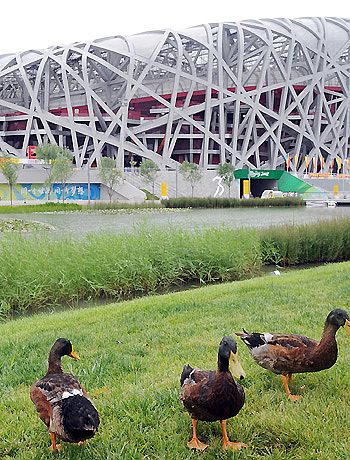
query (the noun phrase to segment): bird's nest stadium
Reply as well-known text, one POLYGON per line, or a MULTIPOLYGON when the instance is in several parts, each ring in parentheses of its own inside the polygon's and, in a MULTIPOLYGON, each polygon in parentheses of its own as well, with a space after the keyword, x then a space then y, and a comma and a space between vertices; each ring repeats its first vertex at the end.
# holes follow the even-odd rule
POLYGON ((98 165, 101 155, 114 156, 119 167, 127 167, 148 158, 157 163, 162 170, 172 169, 185 160, 197 163, 205 169, 215 169, 219 163, 231 162, 236 168, 283 169, 288 161, 292 172, 304 172, 313 162, 322 162, 324 169, 332 167, 337 157, 344 164, 349 155, 350 117, 350 20, 337 18, 302 18, 298 19, 272 19, 206 24, 178 32, 167 30, 152 31, 127 37, 115 36, 87 42, 0 56, 0 150, 25 158, 30 147, 45 142, 56 143, 72 150, 77 168, 83 168, 86 163, 98 165))

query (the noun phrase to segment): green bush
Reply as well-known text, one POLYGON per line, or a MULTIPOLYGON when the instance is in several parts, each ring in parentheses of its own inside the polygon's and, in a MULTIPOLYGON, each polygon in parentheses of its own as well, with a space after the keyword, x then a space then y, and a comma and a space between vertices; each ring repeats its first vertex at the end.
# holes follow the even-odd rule
POLYGON ((244 200, 236 198, 195 198, 182 197, 178 198, 172 198, 161 203, 166 207, 173 208, 225 208, 248 207, 289 207, 304 206, 305 202, 301 198, 289 197, 285 197, 269 199, 253 198, 244 200))

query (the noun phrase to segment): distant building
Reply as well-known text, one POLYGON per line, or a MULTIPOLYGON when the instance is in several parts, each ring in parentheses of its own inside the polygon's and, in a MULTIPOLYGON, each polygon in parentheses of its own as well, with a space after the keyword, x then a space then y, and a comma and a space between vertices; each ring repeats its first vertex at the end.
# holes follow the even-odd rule
POLYGON ((115 156, 120 167, 138 164, 143 158, 150 158, 163 169, 172 169, 185 160, 198 163, 207 170, 227 161, 233 163, 236 168, 283 169, 287 162, 291 171, 303 172, 310 165, 333 169, 336 158, 343 169, 349 155, 350 115, 350 20, 337 18, 249 20, 235 23, 205 24, 178 32, 166 30, 142 33, 128 37, 111 37, 47 49, 0 56, 0 148, 22 158, 33 153, 33 146, 47 141, 68 147, 74 154, 77 167, 81 167, 89 159, 98 163, 101 155, 115 156))

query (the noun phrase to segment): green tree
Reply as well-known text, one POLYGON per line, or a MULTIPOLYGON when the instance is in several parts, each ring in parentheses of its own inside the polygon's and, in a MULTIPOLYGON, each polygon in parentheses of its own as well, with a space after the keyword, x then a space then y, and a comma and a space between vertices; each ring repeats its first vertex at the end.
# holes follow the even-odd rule
POLYGON ((60 149, 57 155, 55 160, 53 160, 52 165, 52 181, 60 183, 62 186, 62 202, 65 203, 65 188, 68 180, 72 175, 73 173, 72 156, 71 152, 67 149, 60 149))
POLYGON ((53 164, 59 154, 65 150, 55 144, 45 143, 36 147, 36 158, 45 162, 44 169, 46 170, 47 176, 44 185, 47 190, 48 190, 47 195, 47 199, 50 200, 50 193, 51 195, 53 181, 54 181, 52 172, 53 168, 53 164))
POLYGON ((202 172, 200 168, 197 164, 188 162, 189 161, 184 161, 180 166, 180 172, 183 177, 185 181, 190 183, 191 187, 192 194, 191 195, 193 199, 194 192, 194 188, 196 184, 196 183, 200 181, 202 177, 202 172))
POLYGON ((157 165, 152 160, 146 159, 144 160, 143 160, 140 166, 140 173, 144 178, 147 183, 152 184, 152 193, 154 196, 155 192, 155 183, 157 176, 159 170, 157 165))
POLYGON ((3 175, 7 181, 10 189, 10 202, 12 207, 13 201, 13 186, 16 184, 18 176, 19 163, 15 162, 13 157, 6 153, 0 153, 0 170, 3 175))
POLYGON ((230 163, 223 163, 225 164, 221 164, 218 168, 218 174, 222 179, 225 185, 227 185, 229 190, 229 198, 230 196, 230 191, 232 183, 234 179, 234 170, 235 170, 234 166, 230 163))
POLYGON ((98 174, 102 182, 107 186, 107 190, 109 197, 109 202, 111 206, 113 193, 115 186, 122 180, 123 174, 121 170, 116 167, 115 160, 109 157, 102 157, 100 163, 99 172, 98 174))

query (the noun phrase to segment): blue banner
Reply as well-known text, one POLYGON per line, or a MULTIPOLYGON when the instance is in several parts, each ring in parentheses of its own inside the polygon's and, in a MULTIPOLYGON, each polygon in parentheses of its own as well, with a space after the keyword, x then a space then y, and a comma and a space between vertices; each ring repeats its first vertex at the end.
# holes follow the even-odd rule
MULTIPOLYGON (((65 199, 78 200, 88 200, 88 184, 84 183, 79 184, 65 184, 65 199)), ((90 200, 100 200, 100 184, 94 184, 90 184, 90 200)), ((53 192, 58 200, 62 199, 63 188, 61 184, 53 184, 53 192)))
MULTIPOLYGON (((47 197, 48 189, 42 184, 16 184, 13 188, 13 198, 16 200, 30 201, 41 200, 45 200, 47 197)), ((88 200, 88 183, 80 183, 76 184, 65 184, 65 199, 70 200, 88 200)), ((90 200, 100 200, 100 184, 92 183, 94 184, 90 184, 90 200)), ((55 183, 52 188, 51 199, 62 200, 62 184, 55 183)), ((9 187, 7 184, 0 184, 0 200, 10 200, 9 187)))

